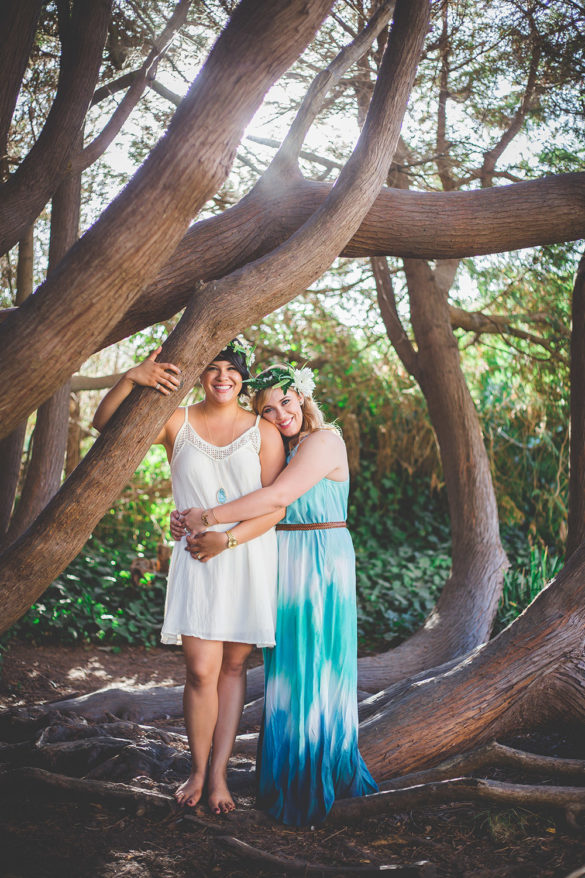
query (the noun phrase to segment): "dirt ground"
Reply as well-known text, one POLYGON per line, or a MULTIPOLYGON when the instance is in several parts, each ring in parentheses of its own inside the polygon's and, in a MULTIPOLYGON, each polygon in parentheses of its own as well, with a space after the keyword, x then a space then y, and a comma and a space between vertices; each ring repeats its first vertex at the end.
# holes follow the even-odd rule
MULTIPOLYGON (((366 867, 427 861, 435 865, 437 876, 460 876, 464 878, 566 878, 573 873, 585 875, 585 833, 570 829, 559 815, 454 804, 366 820, 354 825, 295 830, 271 823, 249 824, 244 835, 232 820, 203 814, 197 823, 181 812, 159 816, 137 813, 136 807, 105 806, 87 801, 73 802, 53 793, 33 794, 23 791, 0 801, 0 875, 4 878, 118 878, 186 878, 192 876, 262 876, 293 874, 284 867, 267 867, 232 849, 222 836, 237 836, 255 847, 283 858, 295 858, 310 865, 294 874, 320 874, 314 867, 325 865, 329 874, 361 874, 366 867)), ((6 653, 0 686, 0 709, 42 702, 91 691, 106 685, 149 683, 176 685, 183 681, 183 665, 179 650, 126 648, 119 651, 97 647, 35 646, 13 642, 6 653)), ((563 755, 580 756, 561 735, 540 739, 563 755)))

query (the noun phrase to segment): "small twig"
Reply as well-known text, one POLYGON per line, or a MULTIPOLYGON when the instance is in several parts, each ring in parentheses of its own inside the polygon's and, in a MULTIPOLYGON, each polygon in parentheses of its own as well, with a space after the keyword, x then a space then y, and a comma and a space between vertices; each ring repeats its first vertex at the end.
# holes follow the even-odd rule
MULTIPOLYGON (((335 169, 339 170, 343 167, 343 163, 307 150, 301 150, 299 156, 305 160, 323 165, 328 172, 335 169)), ((273 138, 267 138, 254 135, 247 135, 246 139, 265 146, 279 150, 283 142, 273 138)))

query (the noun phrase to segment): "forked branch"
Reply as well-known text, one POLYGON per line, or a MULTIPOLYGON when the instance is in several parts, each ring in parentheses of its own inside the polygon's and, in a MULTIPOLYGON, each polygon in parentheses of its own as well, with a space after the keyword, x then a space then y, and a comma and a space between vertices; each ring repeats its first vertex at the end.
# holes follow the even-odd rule
POLYGON ((141 67, 132 75, 128 90, 100 134, 77 155, 73 159, 71 164, 74 172, 81 172, 93 164, 106 150, 117 135, 144 93, 149 81, 155 78, 157 64, 168 48, 175 34, 185 22, 192 0, 179 0, 171 17, 159 37, 155 39, 153 47, 141 67))

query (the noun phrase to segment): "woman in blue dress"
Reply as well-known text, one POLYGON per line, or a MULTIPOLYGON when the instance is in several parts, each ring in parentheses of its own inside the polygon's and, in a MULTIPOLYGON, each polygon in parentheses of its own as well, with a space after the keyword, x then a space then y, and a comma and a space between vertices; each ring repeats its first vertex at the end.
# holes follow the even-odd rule
POLYGON ((354 550, 346 524, 349 473, 345 446, 337 428, 327 425, 311 396, 314 385, 310 370, 280 365, 271 367, 249 382, 255 393, 253 404, 256 412, 279 428, 287 450, 287 466, 271 485, 233 501, 205 510, 193 508, 182 511, 184 525, 196 535, 189 540, 194 556, 205 549, 205 528, 226 521, 242 521, 287 506, 286 516, 278 527, 278 569, 276 647, 265 650, 265 710, 258 755, 258 804, 287 825, 317 824, 324 820, 335 799, 369 794, 377 788, 358 750, 357 683, 357 642, 354 550))

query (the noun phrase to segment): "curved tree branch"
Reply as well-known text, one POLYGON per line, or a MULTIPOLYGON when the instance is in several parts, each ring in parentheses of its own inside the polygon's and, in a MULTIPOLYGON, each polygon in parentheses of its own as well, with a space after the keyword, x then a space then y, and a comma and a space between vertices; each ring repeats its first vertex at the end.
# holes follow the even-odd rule
MULTIPOLYGON (((574 240, 585 237, 585 172, 547 177, 534 181, 468 192, 428 193, 410 190, 383 188, 356 233, 340 254, 352 258, 389 255, 444 260, 574 240)), ((268 252, 294 233, 323 202, 332 185, 300 179, 275 179, 271 177, 269 186, 262 179, 244 199, 218 216, 193 224, 154 282, 143 290, 136 302, 104 337, 95 339, 94 351, 158 322, 169 319, 184 307, 196 283, 221 277, 268 252)), ((18 310, 5 308, 0 314, 0 322, 18 310)))
POLYGON ((285 165, 296 164, 307 133, 322 107, 327 95, 342 78, 346 71, 365 54, 391 18, 396 0, 384 0, 366 26, 353 40, 349 45, 345 46, 332 62, 315 77, 308 90, 289 130, 273 160, 274 165, 285 165))
MULTIPOLYGON (((444 259, 485 254, 585 238, 585 173, 552 176, 531 182, 468 192, 428 193, 409 190, 383 188, 356 233, 340 254, 347 257, 410 256, 431 259, 444 259)), ((270 251, 295 232, 323 202, 331 188, 331 184, 271 176, 269 183, 261 179, 252 192, 236 205, 220 215, 193 225, 159 275, 95 349, 108 345, 152 324, 170 318, 184 306, 196 282, 218 278, 270 251)))
POLYGON ((524 93, 519 106, 510 123, 497 142, 484 156, 483 164, 477 175, 481 181, 483 187, 492 186, 496 163, 508 146, 520 131, 529 108, 536 85, 538 68, 540 62, 541 50, 540 38, 531 16, 530 15, 532 50, 528 74, 524 93))
POLYGON ((471 312, 449 304, 449 310, 452 327, 462 329, 468 332, 472 332, 479 336, 483 334, 494 334, 502 336, 509 336, 526 340, 547 350, 555 360, 566 360, 550 341, 543 337, 517 327, 512 323, 530 319, 530 315, 498 314, 492 315, 477 311, 471 312))
POLYGON ((416 351, 405 330, 398 314, 391 276, 388 267, 386 257, 374 257, 370 260, 372 265, 376 286, 378 303, 388 336, 401 361, 406 369, 413 377, 417 378, 417 356, 416 351))
POLYGON ((360 751, 375 777, 385 779, 430 766, 461 751, 463 739, 467 749, 530 728, 536 715, 540 724, 568 719, 583 723, 585 708, 583 697, 583 628, 585 612, 585 544, 581 544, 554 581, 538 595, 529 608, 501 633, 463 658, 446 672, 429 672, 417 680, 405 681, 376 696, 378 711, 360 726, 360 751), (567 678, 561 687, 557 682, 559 673, 567 678), (574 674, 571 667, 572 660, 579 664, 574 674))
POLYGON ((4 180, 7 173, 6 152, 8 133, 33 42, 40 10, 42 6, 42 0, 11 0, 4 4, 2 12, 2 35, 0 41, 0 180, 4 180))
POLYGON ((79 173, 92 165, 105 151, 113 141, 137 104, 145 90, 150 79, 154 78, 158 62, 164 54, 178 29, 184 24, 192 0, 179 0, 172 15, 160 36, 154 41, 154 45, 142 66, 131 75, 130 87, 124 97, 99 135, 71 160, 71 171, 79 173))
POLYGON ((569 503, 567 549, 567 556, 571 555, 585 537, 585 380, 585 254, 579 263, 572 294, 571 354, 570 359, 570 456, 569 477, 569 503))
POLYGON ((83 123, 95 86, 99 71, 108 23, 110 19, 111 0, 76 0, 64 41, 57 94, 39 138, 19 167, 0 188, 0 253, 5 253, 14 245, 39 214, 59 184, 66 169, 83 123))

